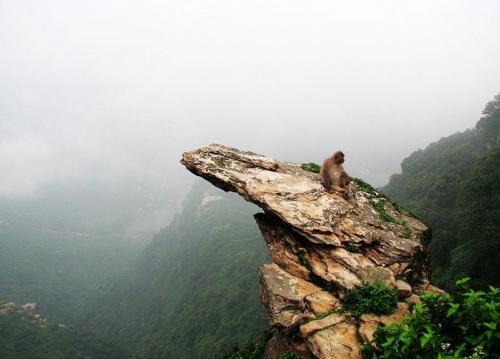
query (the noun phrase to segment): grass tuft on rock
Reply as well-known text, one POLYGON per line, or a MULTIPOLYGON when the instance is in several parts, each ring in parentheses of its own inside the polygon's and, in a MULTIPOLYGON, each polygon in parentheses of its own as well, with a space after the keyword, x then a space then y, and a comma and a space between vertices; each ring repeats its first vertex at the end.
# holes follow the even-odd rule
POLYGON ((300 166, 302 169, 307 171, 315 173, 319 173, 321 168, 321 166, 315 163, 311 162, 309 163, 302 163, 300 166))
POLYGON ((379 215, 382 222, 390 222, 399 224, 398 220, 393 217, 386 212, 384 201, 380 199, 376 200, 370 200, 370 203, 374 209, 379 215))
POLYGON ((351 290, 346 293, 345 299, 343 305, 343 310, 350 312, 356 316, 366 313, 380 314, 383 315, 392 314, 397 306, 398 294, 394 288, 381 282, 371 282, 360 288, 351 290))
POLYGON ((356 185, 357 190, 360 191, 367 193, 375 197, 383 197, 383 195, 372 186, 366 182, 359 178, 355 177, 351 177, 351 179, 356 185))

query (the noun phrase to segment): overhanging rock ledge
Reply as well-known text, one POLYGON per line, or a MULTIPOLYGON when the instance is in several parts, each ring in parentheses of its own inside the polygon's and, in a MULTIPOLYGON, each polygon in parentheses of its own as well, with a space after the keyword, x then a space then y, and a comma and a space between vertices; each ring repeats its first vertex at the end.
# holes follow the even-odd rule
POLYGON ((270 325, 277 329, 275 336, 267 345, 265 357, 272 358, 287 351, 306 357, 329 358, 360 358, 360 343, 371 340, 378 324, 400 319, 409 310, 404 298, 424 290, 439 290, 429 284, 427 245, 430 237, 428 228, 416 218, 361 181, 356 180, 352 198, 348 200, 339 195, 326 192, 318 179, 317 174, 304 170, 297 164, 275 160, 258 154, 221 145, 214 144, 196 150, 184 153, 180 162, 190 171, 226 191, 234 191, 246 200, 254 203, 263 209, 264 213, 259 213, 255 217, 274 263, 260 266, 262 299, 267 311, 270 325), (374 281, 382 281, 399 289, 401 297, 396 313, 390 316, 369 315, 368 319, 354 318, 348 314, 330 313, 341 305, 346 291, 374 281), (325 318, 315 320, 329 313, 325 318))

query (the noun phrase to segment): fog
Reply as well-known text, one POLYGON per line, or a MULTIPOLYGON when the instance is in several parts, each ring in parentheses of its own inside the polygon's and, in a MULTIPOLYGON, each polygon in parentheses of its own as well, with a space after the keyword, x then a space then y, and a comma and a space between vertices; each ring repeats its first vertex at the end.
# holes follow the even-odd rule
POLYGON ((291 161, 320 161, 338 148, 345 151, 348 171, 378 185, 384 185, 391 174, 399 171, 401 159, 443 136, 472 127, 479 118, 485 103, 500 91, 499 1, 288 1, 185 0, 181 1, 55 0, 46 1, 0 0, 0 196, 4 198, 29 198, 46 186, 82 181, 105 182, 131 181, 152 188, 168 188, 162 194, 179 193, 188 188, 193 178, 178 162, 183 151, 214 142, 240 147, 291 161))

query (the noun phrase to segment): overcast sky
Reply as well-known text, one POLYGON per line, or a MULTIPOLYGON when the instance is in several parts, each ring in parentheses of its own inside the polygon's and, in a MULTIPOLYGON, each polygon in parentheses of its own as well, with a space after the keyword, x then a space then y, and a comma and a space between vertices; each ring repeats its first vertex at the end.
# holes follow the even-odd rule
POLYGON ((47 183, 85 178, 112 180, 131 177, 158 184, 192 178, 178 162, 183 151, 214 142, 232 145, 292 161, 320 162, 337 148, 346 151, 348 171, 381 186, 391 173, 398 172, 401 160, 415 150, 439 138, 474 126, 486 102, 500 91, 500 0, 399 1, 187 0, 137 1, 117 0, 0 0, 0 196, 26 196, 47 183))

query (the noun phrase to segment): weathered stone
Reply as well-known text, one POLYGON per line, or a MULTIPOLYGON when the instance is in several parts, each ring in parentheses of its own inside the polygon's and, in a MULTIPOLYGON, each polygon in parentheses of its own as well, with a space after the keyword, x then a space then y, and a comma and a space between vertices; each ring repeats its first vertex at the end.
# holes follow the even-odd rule
POLYGON ((296 353, 305 358, 361 358, 359 338, 367 342, 372 341, 374 332, 380 324, 401 320, 408 311, 407 303, 399 303, 396 312, 389 316, 365 314, 357 320, 348 314, 333 313, 316 321, 317 314, 326 314, 340 307, 347 291, 374 281, 382 281, 397 288, 401 296, 406 297, 409 304, 416 300, 412 294, 426 291, 443 292, 429 284, 427 243, 429 239, 429 230, 422 222, 401 210, 380 194, 363 186, 354 189, 352 197, 348 200, 335 193, 327 193, 315 174, 304 170, 295 164, 274 160, 257 154, 219 145, 210 146, 184 153, 181 162, 193 173, 206 179, 223 190, 236 192, 245 199, 260 206, 265 212, 255 216, 274 264, 260 265, 261 296, 268 315, 269 324, 278 330, 266 348, 265 358, 279 357, 285 350, 296 353), (396 277, 405 281, 396 281, 396 277))
POLYGON ((310 321, 300 327, 300 333, 310 345, 311 350, 317 358, 361 358, 359 344, 356 337, 356 326, 352 319, 346 315, 337 313, 333 313, 323 319, 310 321))
POLYGON ((300 243, 297 234, 282 224, 276 219, 263 213, 255 214, 256 221, 260 229, 273 262, 277 264, 288 272, 303 279, 310 280, 310 270, 301 262, 300 258, 305 259, 304 255, 308 252, 300 243))
POLYGON ((305 298, 321 290, 319 287, 298 277, 296 277, 285 271, 275 264, 265 264, 260 266, 261 296, 263 303, 267 310, 269 325, 279 327, 285 329, 291 329, 305 320, 314 317, 313 313, 309 311, 306 305, 305 298))
POLYGON ((321 290, 310 295, 304 298, 308 307, 316 314, 322 314, 327 313, 331 311, 340 307, 341 303, 337 298, 327 291, 321 290))
POLYGON ((357 339, 357 332, 355 324, 346 321, 342 321, 317 332, 306 338, 307 341, 312 352, 316 358, 325 359, 361 359, 360 345, 357 339))
POLYGON ((370 343, 372 342, 374 338, 374 334, 380 324, 380 322, 372 321, 368 321, 366 322, 362 322, 359 326, 359 327, 358 331, 360 336, 363 341, 363 343, 370 343))
POLYGON ((421 304, 421 300, 419 296, 415 294, 412 294, 412 295, 407 298, 406 297, 406 302, 411 305, 421 304))
MULTIPOLYGON (((203 177, 222 189, 234 191, 246 199, 260 206, 267 212, 276 215, 311 242, 341 246, 347 242, 362 244, 376 244, 380 242, 398 243, 393 254, 402 250, 410 254, 421 249, 419 236, 428 228, 407 214, 396 211, 390 202, 383 200, 386 210, 399 224, 382 222, 370 202, 370 194, 356 190, 351 201, 347 201, 339 195, 326 192, 315 174, 308 172, 293 164, 274 160, 254 153, 241 151, 228 147, 214 144, 194 151, 184 153, 181 161, 191 172, 203 177), (409 239, 404 234, 409 228, 413 234, 409 239)), ((391 262, 387 257, 385 262, 391 262)))
POLYGON ((28 320, 33 324, 43 327, 47 324, 47 320, 40 315, 38 305, 35 303, 27 303, 23 305, 18 305, 12 302, 11 302, 0 305, 0 316, 7 316, 13 313, 22 313, 24 318, 28 320))
POLYGON ((309 348, 306 342, 300 336, 295 333, 290 335, 286 335, 279 331, 276 331, 273 336, 266 345, 262 358, 265 359, 276 359, 281 358, 284 354, 288 353, 292 353, 302 358, 306 359, 314 357, 309 348))
POLYGON ((274 359, 279 358, 290 350, 285 337, 281 332, 277 331, 273 336, 267 343, 263 354, 262 359, 274 359))
POLYGON ((425 280, 415 286, 414 287, 414 292, 418 294, 427 293, 431 293, 435 294, 442 295, 446 293, 445 291, 435 286, 430 284, 428 280, 425 280))
POLYGON ((254 215, 265 240, 273 261, 290 273, 305 279, 310 280, 310 270, 316 275, 328 281, 335 283, 338 287, 349 289, 359 287, 366 283, 376 281, 382 281, 390 285, 395 285, 394 274, 390 269, 376 266, 374 262, 360 253, 352 253, 341 247, 326 248, 318 244, 308 243, 306 239, 290 229, 280 220, 269 215, 261 214, 254 215))
POLYGON ((395 281, 393 272, 386 268, 376 266, 370 259, 359 253, 352 253, 342 248, 338 247, 329 249, 321 248, 315 248, 309 251, 310 264, 313 271, 317 275, 334 283, 341 288, 352 289, 377 280, 382 281, 390 285, 394 285, 395 281))
POLYGON ((412 295, 412 289, 410 285, 406 282, 402 280, 396 280, 395 286, 398 292, 399 296, 404 298, 412 295))
POLYGON ((6 315, 9 314, 14 311, 16 307, 15 303, 11 302, 7 303, 6 303, 0 306, 0 316, 6 315))
POLYGON ((432 293, 442 295, 446 294, 447 293, 443 290, 433 285, 429 284, 425 289, 424 291, 430 293, 432 293))
POLYGON ((394 313, 390 315, 386 315, 364 314, 360 317, 359 333, 365 343, 369 343, 373 341, 373 335, 378 326, 382 324, 389 324, 398 321, 402 320, 407 313, 409 313, 409 308, 407 304, 402 302, 398 302, 397 308, 394 313))
POLYGON ((337 324, 345 321, 347 317, 343 314, 337 313, 332 313, 324 318, 316 320, 312 320, 300 326, 300 332, 302 337, 306 338, 310 336, 316 332, 337 324))

